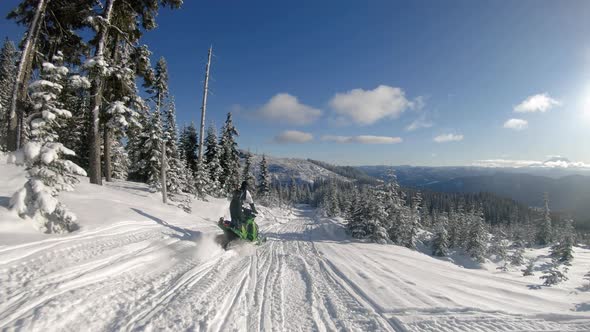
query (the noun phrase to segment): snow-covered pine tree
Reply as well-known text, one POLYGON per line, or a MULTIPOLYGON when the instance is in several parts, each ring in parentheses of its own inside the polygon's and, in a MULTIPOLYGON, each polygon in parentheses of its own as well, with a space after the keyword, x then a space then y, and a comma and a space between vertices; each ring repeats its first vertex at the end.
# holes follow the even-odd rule
POLYGON ((363 194, 355 195, 351 196, 351 202, 349 210, 347 214, 347 220, 346 218, 348 232, 355 238, 361 239, 365 238, 369 236, 369 231, 364 214, 365 215, 367 205, 366 200, 368 199, 365 194, 368 192, 364 191, 363 194))
POLYGON ((242 174, 242 180, 247 182, 249 184, 249 188, 256 188, 256 181, 254 176, 252 172, 253 168, 252 167, 252 155, 249 151, 245 153, 244 162, 244 166, 242 174))
POLYGON ((90 97, 88 92, 90 87, 90 82, 84 77, 77 74, 73 74, 64 83, 62 91, 59 98, 63 104, 65 109, 72 110, 76 110, 70 118, 64 119, 64 125, 56 131, 62 142, 67 142, 69 148, 75 152, 76 156, 66 156, 66 158, 72 161, 84 169, 88 169, 88 148, 87 141, 88 127, 90 127, 88 106, 90 97))
POLYGON ((383 198, 384 194, 382 190, 378 189, 374 189, 370 191, 371 193, 371 199, 365 202, 365 209, 363 217, 368 225, 368 227, 371 240, 380 244, 385 244, 390 242, 387 230, 383 225, 383 221, 387 216, 383 198))
POLYGON ((501 270, 506 271, 507 267, 508 259, 508 241, 505 233, 502 229, 498 228, 493 236, 491 240, 491 244, 488 250, 488 255, 494 255, 498 261, 500 261, 504 264, 501 270))
POLYGON ((487 232, 485 228, 484 223, 483 211, 480 207, 479 209, 475 210, 471 215, 469 226, 469 235, 467 239, 466 248, 467 252, 475 259, 479 262, 484 262, 486 250, 487 242, 487 232))
POLYGON ((129 179, 134 181, 147 182, 149 170, 149 166, 148 162, 149 158, 147 149, 145 149, 145 144, 149 137, 148 131, 151 126, 151 116, 148 106, 144 104, 140 107, 138 119, 139 125, 137 126, 130 126, 127 132, 128 137, 127 150, 129 154, 129 158, 131 163, 129 171, 129 179))
POLYGON ((537 235, 537 240, 540 245, 549 245, 552 241, 553 234, 552 225, 549 206, 549 197, 547 191, 543 195, 544 206, 543 219, 540 224, 540 228, 537 235))
POLYGON ((436 219, 435 232, 434 237, 432 243, 432 255, 442 257, 447 255, 449 246, 448 239, 447 229, 448 225, 448 214, 444 213, 439 215, 437 221, 436 219))
POLYGON ((112 154, 113 152, 112 161, 112 176, 114 179, 127 180, 128 175, 129 171, 130 162, 128 154, 125 148, 119 139, 112 142, 112 154))
POLYGON ((12 89, 14 86, 17 69, 17 59, 18 55, 15 47, 12 41, 6 39, 0 52, 0 151, 6 151, 7 135, 9 114, 10 104, 12 96, 12 89))
POLYGON ((105 79, 105 84, 102 89, 103 97, 106 104, 105 110, 101 113, 101 120, 103 123, 103 171, 106 181, 111 181, 114 169, 113 162, 115 141, 119 141, 126 137, 130 127, 140 127, 138 110, 141 111, 145 104, 139 95, 138 89, 136 83, 136 79, 138 75, 151 75, 151 69, 149 74, 145 74, 142 68, 133 59, 134 53, 138 50, 127 43, 119 44, 119 40, 124 39, 117 35, 113 42, 114 46, 111 64, 108 71, 108 75, 105 79))
POLYGON ((127 43, 137 44, 144 31, 153 29, 157 26, 155 19, 160 7, 166 6, 175 9, 181 6, 183 0, 147 1, 131 0, 127 1, 105 0, 104 4, 100 0, 97 6, 93 5, 89 8, 99 8, 101 12, 85 17, 85 22, 97 32, 92 38, 96 47, 93 57, 89 58, 87 64, 92 64, 91 77, 92 84, 90 109, 92 110, 92 126, 89 133, 90 157, 90 183, 103 184, 100 175, 101 171, 100 160, 99 127, 99 112, 102 108, 103 98, 103 90, 105 77, 102 72, 111 65, 106 49, 111 43, 122 35, 127 43))
POLYGON ((563 266, 555 262, 553 262, 550 266, 550 268, 539 278, 544 280, 544 286, 550 286, 555 285, 561 282, 569 280, 566 275, 568 270, 567 266, 563 266))
POLYGON ((524 258, 524 253, 525 249, 523 243, 518 241, 516 242, 515 243, 515 247, 513 252, 511 256, 510 257, 510 264, 513 266, 520 266, 524 264, 525 263, 524 258))
POLYGON ((555 262, 557 264, 571 265, 573 258, 573 247, 575 244, 575 231, 571 220, 567 219, 564 223, 564 227, 557 242, 552 246, 550 250, 550 254, 552 258, 555 262))
POLYGON ((204 160, 201 164, 197 159, 197 170, 194 176, 195 186, 194 185, 196 194, 200 199, 204 199, 206 194, 212 192, 212 191, 209 185, 210 181, 210 174, 207 168, 207 164, 204 163, 204 160))
POLYGON ((30 128, 30 140, 18 154, 20 157, 15 158, 17 163, 26 165, 28 180, 24 186, 14 194, 10 201, 10 205, 21 217, 28 216, 35 220, 40 230, 51 233, 61 233, 72 231, 75 227, 76 216, 67 209, 57 198, 58 191, 71 190, 77 181, 76 175, 86 175, 85 171, 71 161, 62 159, 62 155, 70 155, 74 153, 58 141, 56 130, 60 125, 60 121, 71 116, 71 112, 62 108, 57 98, 61 91, 68 72, 67 68, 61 66, 63 59, 60 52, 52 58, 53 63, 47 62, 43 63, 40 79, 30 84, 29 88, 32 101, 34 106, 32 114, 27 118, 30 128))
POLYGON ((184 175, 183 176, 185 180, 184 187, 182 191, 189 194, 196 195, 195 182, 194 176, 192 170, 190 170, 186 161, 184 158, 184 154, 183 153, 179 153, 179 157, 181 166, 181 171, 182 171, 184 175))
POLYGON ((216 197, 219 197, 223 195, 222 191, 221 178, 223 175, 223 169, 220 162, 221 150, 218 142, 216 130, 214 125, 212 122, 207 130, 207 135, 204 144, 205 144, 204 159, 208 173, 208 186, 209 194, 216 197))
POLYGON ((523 272, 523 276, 529 276, 534 275, 534 268, 535 260, 531 259, 529 259, 525 268, 521 270, 523 272))
POLYGON ((267 161, 265 155, 263 154, 259 167, 260 171, 259 170, 259 175, 257 191, 259 197, 263 199, 268 199, 270 192, 270 178, 267 161))
POLYGON ((402 218, 406 216, 402 199, 399 193, 399 185, 396 180, 395 176, 393 173, 389 176, 387 184, 383 185, 383 203, 385 207, 386 216, 383 219, 384 226, 388 231, 388 236, 391 241, 396 244, 400 244, 404 227, 402 218))
POLYGON ((421 193, 417 192, 412 198, 412 205, 409 212, 409 219, 406 223, 406 232, 404 232, 402 240, 402 244, 408 248, 415 249, 416 245, 416 238, 421 222, 421 213, 420 211, 422 199, 421 193))
POLYGON ((143 147, 146 158, 147 179, 147 183, 153 191, 161 191, 161 154, 161 150, 163 139, 162 122, 161 124, 160 112, 156 111, 151 114, 150 122, 145 131, 145 142, 143 147))
POLYGON ((129 158, 120 140, 124 137, 128 127, 132 125, 136 127, 140 126, 138 119, 139 115, 135 110, 125 105, 130 103, 130 98, 125 96, 118 100, 110 103, 104 111, 105 115, 108 119, 105 123, 104 138, 104 169, 106 180, 111 182, 111 178, 117 178, 126 180, 129 172, 129 158), (123 153, 118 156, 117 153, 123 153))
POLYGON ((193 177, 196 173, 197 169, 197 158, 198 136, 196 128, 193 121, 189 126, 183 128, 180 138, 180 147, 181 153, 184 153, 184 158, 186 161, 189 169, 193 172, 193 177))
POLYGON ((240 183, 240 173, 239 154, 237 148, 237 144, 235 137, 239 135, 238 130, 234 127, 232 119, 232 114, 230 111, 227 115, 225 123, 223 127, 219 145, 221 149, 220 164, 223 170, 223 174, 220 181, 225 193, 229 194, 239 187, 240 183))
POLYGON ((176 113, 174 100, 170 104, 166 105, 164 114, 166 115, 164 139, 166 140, 166 159, 168 164, 166 180, 167 180, 167 190, 172 196, 173 199, 175 195, 181 195, 187 186, 187 182, 185 168, 180 158, 180 153, 178 149, 178 140, 176 120, 176 113))

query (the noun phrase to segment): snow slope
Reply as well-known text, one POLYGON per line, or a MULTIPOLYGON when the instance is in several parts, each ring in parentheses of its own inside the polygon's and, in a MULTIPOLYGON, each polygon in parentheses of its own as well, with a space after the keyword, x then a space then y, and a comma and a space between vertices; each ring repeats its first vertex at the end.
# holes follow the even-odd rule
MULTIPOLYGON (((273 180, 283 183, 290 183, 292 178, 299 182, 312 183, 317 179, 338 179, 342 181, 351 181, 349 179, 308 161, 304 159, 288 158, 280 158, 266 155, 269 172, 273 180)), ((259 166, 262 156, 253 154, 252 159, 254 173, 257 177, 260 171, 259 166)))
POLYGON ((581 290, 583 274, 590 264, 590 251, 578 247, 569 281, 558 287, 535 289, 540 283, 538 276, 522 277, 517 273, 504 273, 467 269, 405 248, 354 241, 345 234, 341 222, 316 215, 315 211, 302 207, 287 211, 262 209, 261 229, 269 238, 264 245, 235 244, 226 252, 214 241, 218 230, 214 221, 227 210, 227 201, 195 202, 191 216, 172 206, 164 206, 157 195, 149 194, 143 185, 117 181, 102 188, 82 182, 75 192, 63 194, 63 200, 78 214, 81 228, 75 233, 61 236, 38 234, 28 222, 19 219, 6 210, 7 198, 24 179, 20 170, 12 166, 0 165, 0 265, 0 330, 71 331, 134 330, 200 330, 223 331, 231 330, 304 331, 316 330, 451 331, 590 331, 590 292, 581 290))

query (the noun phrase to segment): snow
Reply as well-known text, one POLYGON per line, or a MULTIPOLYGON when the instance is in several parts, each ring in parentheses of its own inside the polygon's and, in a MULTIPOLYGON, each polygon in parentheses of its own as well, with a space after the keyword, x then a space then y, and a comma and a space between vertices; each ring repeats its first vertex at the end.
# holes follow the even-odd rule
MULTIPOLYGON (((590 331, 590 292, 583 277, 590 265, 590 249, 577 247, 568 281, 551 288, 541 287, 540 273, 524 278, 519 271, 498 272, 489 260, 480 268, 464 268, 446 259, 439 259, 399 246, 368 243, 354 240, 345 233, 342 220, 327 218, 305 206, 285 210, 260 208, 259 225, 269 241, 259 246, 236 242, 225 252, 214 240, 220 232, 215 221, 228 212, 227 200, 209 198, 208 202, 193 201, 191 215, 170 204, 163 204, 159 195, 150 193, 146 185, 116 180, 101 187, 89 184, 83 177, 74 192, 62 192, 59 197, 78 217, 79 230, 70 234, 54 235, 42 234, 7 208, 8 198, 26 181, 22 167, 0 162, 0 330, 70 330, 83 331, 130 330, 248 330, 291 331, 295 330, 416 331, 590 331)), ((527 258, 546 254, 546 247, 526 251, 527 258)), ((542 256, 536 265, 539 269, 548 258, 542 256)))
MULTIPOLYGON (((279 181, 282 183, 290 183, 291 179, 294 179, 299 182, 308 183, 312 183, 318 179, 337 179, 343 181, 350 181, 349 179, 317 165, 305 159, 289 158, 279 158, 266 155, 266 158, 270 175, 273 180, 279 181)), ((262 159, 262 155, 252 154, 253 173, 258 177, 260 170, 259 166, 262 159)))

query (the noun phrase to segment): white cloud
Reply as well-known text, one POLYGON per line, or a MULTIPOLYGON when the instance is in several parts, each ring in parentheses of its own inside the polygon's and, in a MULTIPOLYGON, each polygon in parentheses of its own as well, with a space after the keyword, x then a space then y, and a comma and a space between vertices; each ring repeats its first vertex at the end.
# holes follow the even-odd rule
POLYGON ((423 128, 429 128, 433 126, 435 124, 431 121, 426 119, 425 115, 423 114, 404 129, 406 129, 406 131, 412 131, 423 128))
POLYGON ((514 111, 520 113, 541 112, 545 112, 551 109, 555 106, 561 105, 561 102, 550 97, 547 93, 531 95, 519 104, 514 107, 514 111))
POLYGON ((322 137, 322 141, 327 141, 339 143, 348 143, 371 144, 394 144, 402 142, 402 138, 398 137, 382 136, 364 135, 356 136, 337 136, 327 135, 322 137))
POLYGON ((321 115, 323 111, 300 103, 298 98, 287 93, 279 93, 274 96, 256 112, 258 115, 268 120, 296 125, 303 125, 311 123, 318 119, 321 115))
POLYGON ((459 141, 463 140, 464 136, 461 134, 442 134, 444 135, 435 136, 433 140, 438 143, 442 143, 455 141, 459 141))
POLYGON ((543 164, 538 161, 520 160, 496 159, 490 159, 486 160, 477 160, 471 165, 479 167, 507 167, 511 168, 526 167, 534 165, 543 164))
POLYGON ((295 130, 287 130, 276 136, 275 135, 274 141, 277 143, 305 143, 314 139, 312 134, 295 130))
POLYGON ((513 118, 508 120, 504 123, 503 127, 507 129, 519 130, 523 130, 527 128, 528 126, 528 121, 523 119, 519 119, 513 118))
POLYGON ((399 88, 381 85, 373 90, 354 89, 344 93, 338 93, 331 99, 330 104, 337 116, 337 122, 342 122, 346 120, 350 120, 359 125, 370 125, 382 119, 387 118, 394 119, 399 117, 402 112, 411 107, 423 107, 423 102, 422 98, 413 103, 407 99, 403 90, 399 88))
POLYGON ((478 160, 471 164, 474 166, 481 167, 496 167, 517 168, 524 167, 547 168, 590 168, 590 164, 582 162, 573 162, 568 160, 564 158, 565 159, 559 160, 549 160, 544 162, 540 161, 526 160, 493 159, 483 160, 478 160))

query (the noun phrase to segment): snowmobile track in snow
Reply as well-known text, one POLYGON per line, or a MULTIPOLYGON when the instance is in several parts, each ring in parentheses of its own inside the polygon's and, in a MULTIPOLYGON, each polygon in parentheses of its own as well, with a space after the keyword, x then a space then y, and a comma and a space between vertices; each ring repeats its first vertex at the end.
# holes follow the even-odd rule
MULTIPOLYGON (((349 253, 351 263, 360 259, 374 273, 388 276, 395 291, 395 302, 405 303, 404 309, 394 310, 384 308, 358 285, 343 268, 325 256, 324 250, 335 243, 314 241, 314 234, 321 225, 311 210, 295 210, 293 218, 267 225, 261 232, 268 234, 268 241, 259 246, 240 244, 225 251, 213 242, 214 236, 189 238, 174 229, 147 222, 123 222, 89 232, 22 245, 0 247, 0 330, 87 331, 199 330, 216 331, 248 330, 253 331, 583 331, 590 331, 589 320, 550 321, 534 316, 523 316, 466 308, 436 308, 440 303, 453 301, 437 291, 426 292, 411 281, 411 277, 394 268, 405 263, 391 256, 389 266, 369 255, 349 253)), ((338 251, 346 252, 343 246, 338 251)))

